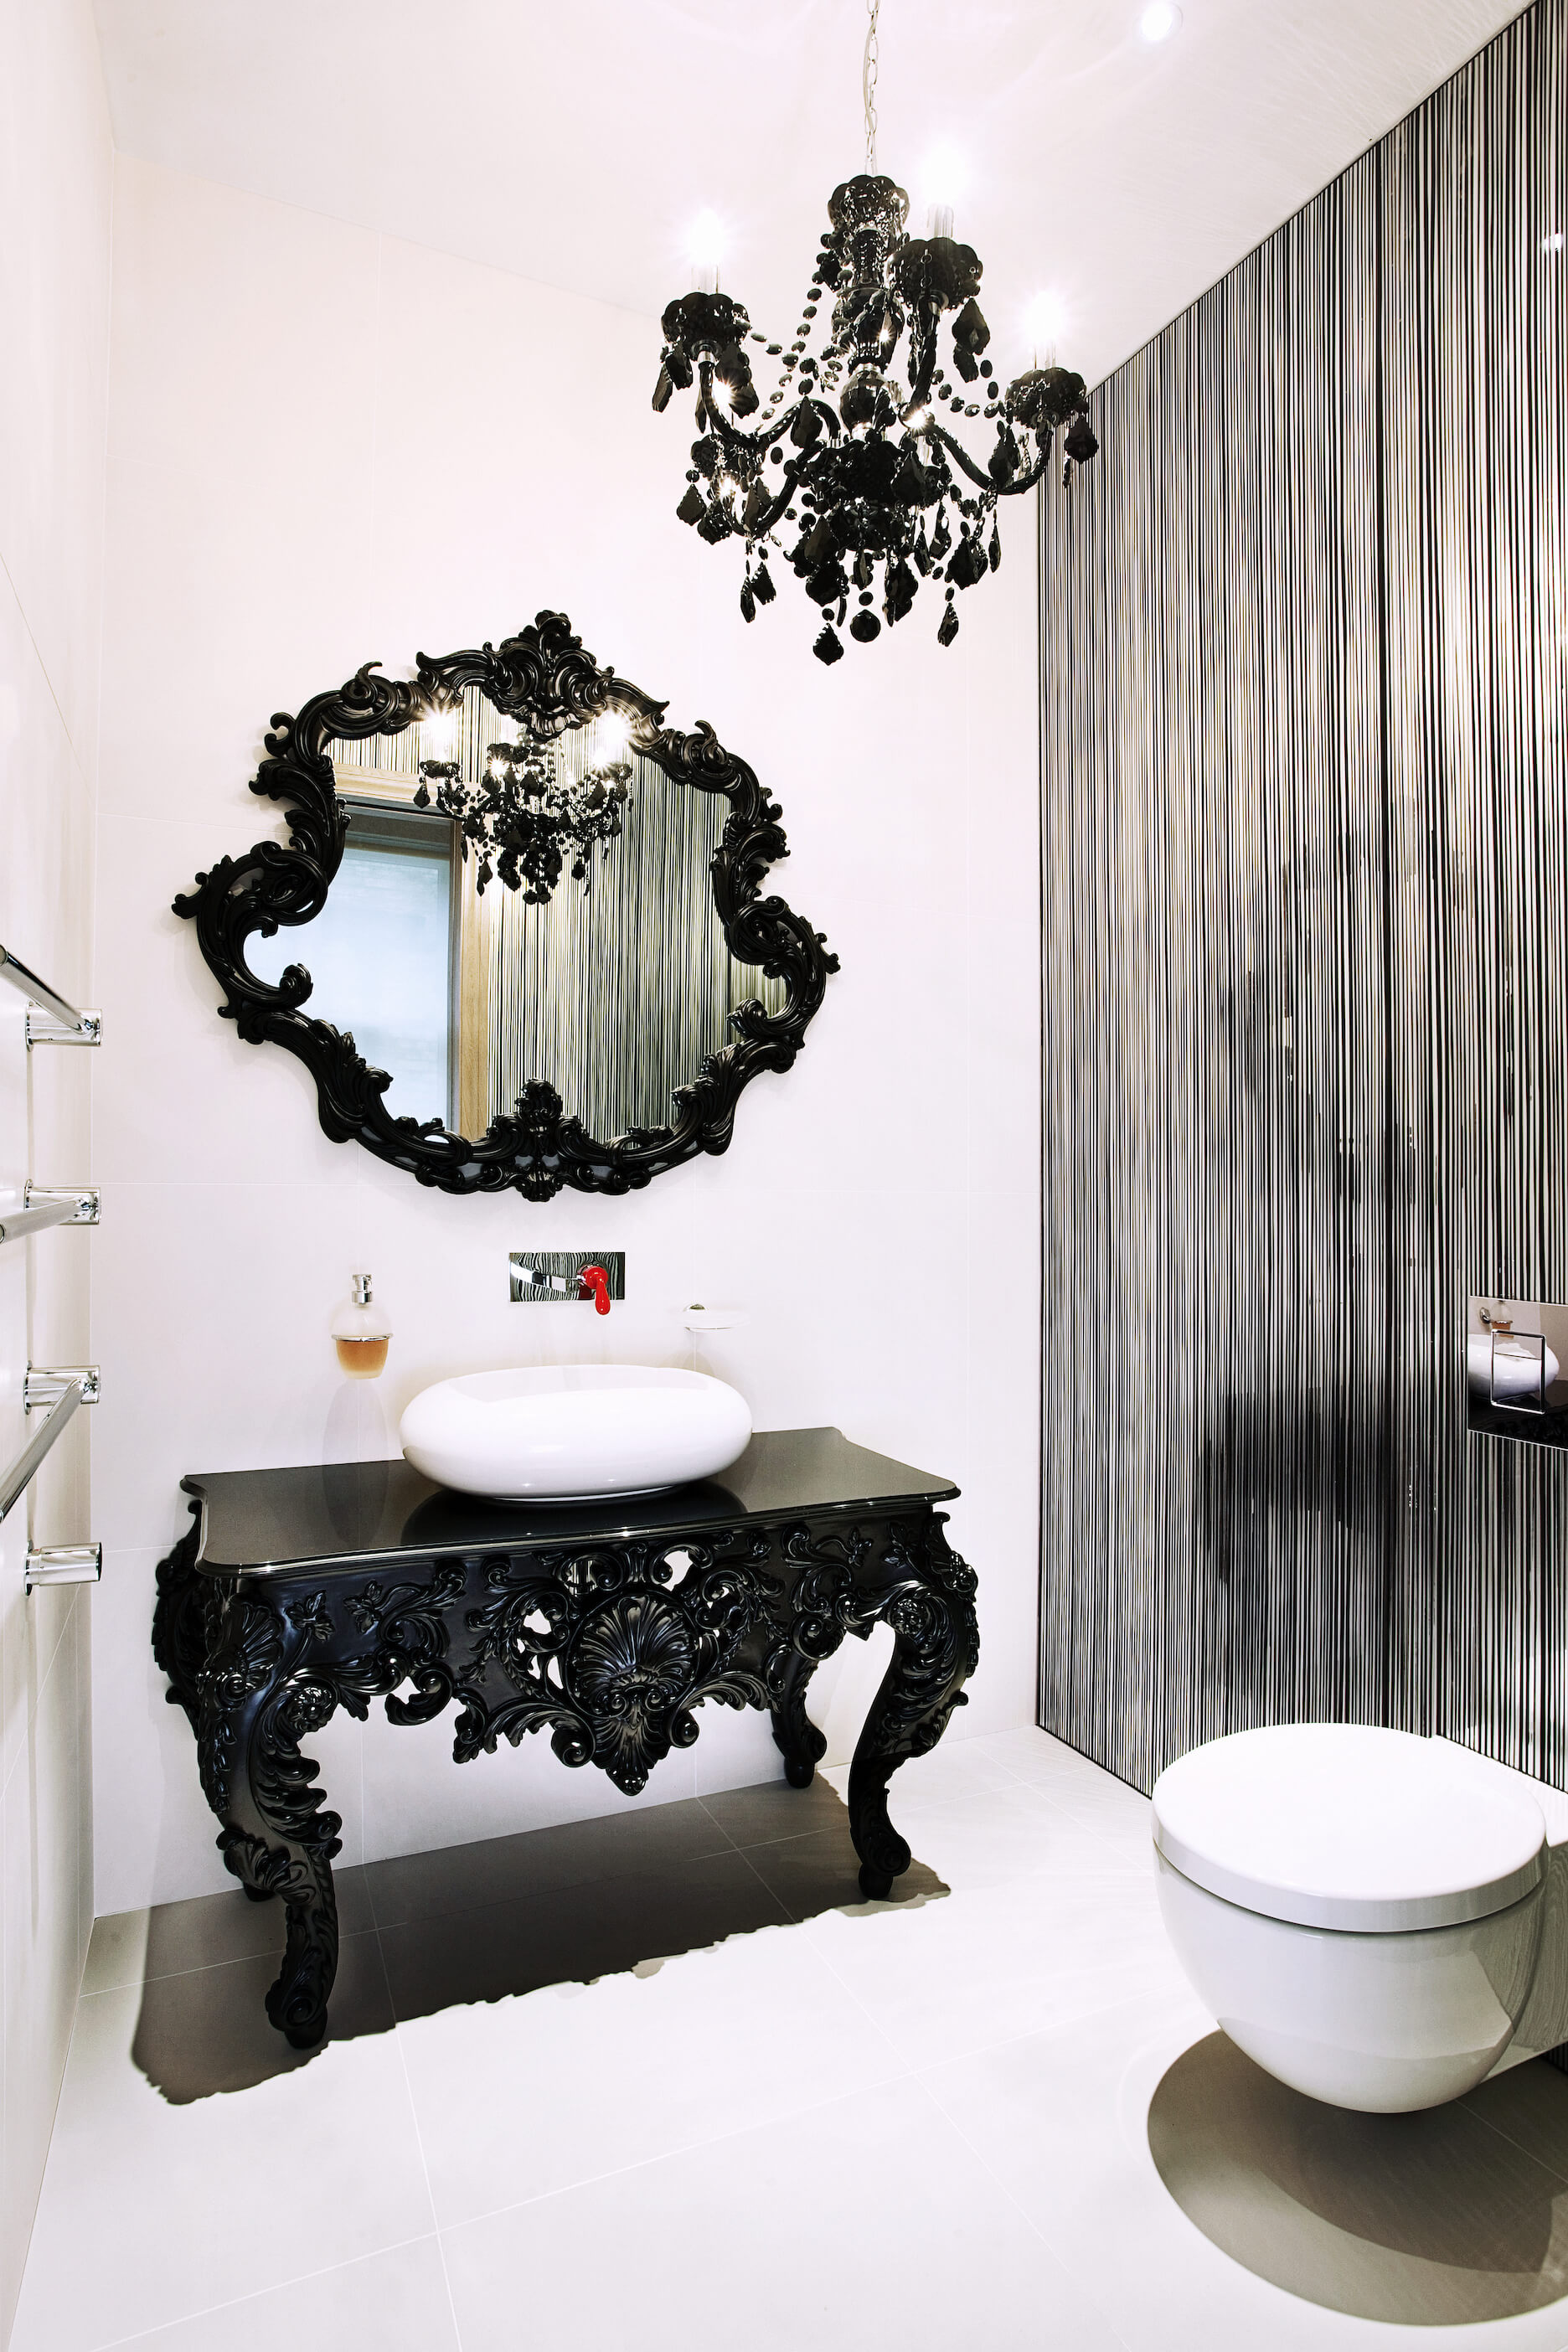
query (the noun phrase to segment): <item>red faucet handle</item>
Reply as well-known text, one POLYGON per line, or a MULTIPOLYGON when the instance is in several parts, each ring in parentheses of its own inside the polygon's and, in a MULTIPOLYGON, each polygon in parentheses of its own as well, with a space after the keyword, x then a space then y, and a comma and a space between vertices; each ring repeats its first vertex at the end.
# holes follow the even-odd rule
POLYGON ((607 1317, 611 1306, 607 1272, 603 1266, 595 1264, 582 1268, 579 1277, 583 1297, 593 1297, 596 1314, 607 1317))

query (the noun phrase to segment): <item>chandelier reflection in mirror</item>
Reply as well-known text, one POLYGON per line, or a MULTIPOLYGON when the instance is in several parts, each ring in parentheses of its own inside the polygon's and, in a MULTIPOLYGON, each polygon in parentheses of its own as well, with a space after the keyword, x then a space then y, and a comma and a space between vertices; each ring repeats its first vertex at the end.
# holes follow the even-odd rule
POLYGON ((1000 564, 997 502, 1032 490, 1043 477, 1061 430, 1067 475, 1098 452, 1082 377, 1058 365, 1034 366, 1002 387, 985 353, 992 335, 977 301, 983 265, 972 247, 953 240, 950 208, 932 206, 927 238, 907 235, 908 194, 876 170, 877 0, 871 0, 863 72, 868 169, 836 188, 796 336, 787 351, 752 328, 746 309, 711 282, 668 306, 654 410, 695 384, 698 434, 678 515, 711 545, 740 537, 746 550, 740 606, 747 623, 776 593, 765 551, 777 547, 824 614, 814 650, 826 664, 838 661, 850 600, 849 635, 866 644, 910 614, 921 578, 945 584, 938 642, 948 646, 959 632, 955 595, 1000 564), (995 424, 994 445, 978 462, 940 419, 942 413, 995 424), (781 362, 779 381, 764 404, 754 383, 747 339, 781 362), (822 302, 833 299, 822 356, 810 350, 822 302), (940 356, 945 319, 955 384, 940 356))
MULTIPOLYGON (((489 742, 479 777, 467 778, 460 760, 421 758, 413 804, 424 811, 433 807, 455 822, 462 860, 476 857, 475 888, 480 896, 493 877, 533 905, 548 904, 569 856, 571 878, 591 887, 594 854, 621 835, 632 773, 628 731, 623 719, 600 719, 601 751, 611 754, 575 777, 562 772, 558 743, 523 734, 516 740, 489 742)), ((444 705, 432 705, 431 718, 437 725, 447 714, 444 705)))

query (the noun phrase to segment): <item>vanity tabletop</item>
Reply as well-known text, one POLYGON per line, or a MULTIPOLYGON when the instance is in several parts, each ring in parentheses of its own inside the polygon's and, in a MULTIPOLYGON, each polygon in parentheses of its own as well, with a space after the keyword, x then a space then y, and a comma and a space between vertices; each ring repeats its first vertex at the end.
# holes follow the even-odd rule
POLYGON ((369 1563, 439 1551, 675 1537, 718 1526, 768 1525, 798 1517, 931 1506, 957 1496, 952 1482, 855 1445, 834 1428, 755 1433, 739 1459, 718 1477, 648 1495, 567 1504, 495 1503, 437 1486, 404 1459, 187 1475, 181 1487, 204 1506, 199 1568, 214 1575, 356 1571, 369 1563))

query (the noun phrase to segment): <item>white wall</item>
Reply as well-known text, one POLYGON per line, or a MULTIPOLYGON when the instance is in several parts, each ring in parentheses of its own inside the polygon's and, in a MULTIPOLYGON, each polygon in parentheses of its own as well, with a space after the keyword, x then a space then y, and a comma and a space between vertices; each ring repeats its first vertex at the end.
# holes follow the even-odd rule
MULTIPOLYGON (((0 6, 0 941, 78 1002, 91 1002, 91 906, 110 256, 111 140, 88 0, 5 0, 0 6)), ((40 1544, 88 1538, 88 1415, 79 1413, 29 1494, 0 1528, 0 1959, 4 2017, 0 2109, 0 2343, 9 2332, 92 1917, 89 1683, 92 1595, 85 1587, 23 1594, 28 1530, 40 1544)), ((23 1000, 0 988, 0 1202, 16 1206, 28 1174, 47 1184, 89 1175, 89 1051, 25 1048, 23 1000)), ((0 1250, 0 1457, 8 1462, 25 1440, 22 1386, 26 1363, 79 1362, 89 1356, 88 1285, 93 1234, 68 1230, 0 1250)))
MULTIPOLYGON (((97 1906, 103 1913, 224 1885, 183 1716, 167 1706, 147 1647, 156 1559, 184 1526, 181 1473, 395 1451, 395 1418, 416 1390, 447 1372, 605 1344, 634 1360, 687 1360, 678 1307, 693 1297, 742 1301, 752 1321, 707 1359, 747 1393, 760 1428, 825 1423, 963 1484, 952 1535, 981 1575, 984 1657, 963 1731, 1033 1719, 1037 1571, 1037 940, 1034 514, 1009 516, 1003 572, 966 600, 956 647, 937 648, 938 591, 910 625, 827 672, 811 657, 812 614, 792 580, 751 630, 739 618, 736 552, 709 551, 675 520, 691 425, 649 410, 659 339, 653 322, 299 210, 121 158, 117 166, 114 348, 109 466, 98 986, 121 1050, 98 1057, 96 1167, 105 1192, 93 1330, 106 1385, 95 1426, 95 1513, 109 1550, 96 1629, 97 1906), (168 902, 198 869, 273 828, 272 812, 247 793, 266 721, 374 656, 402 672, 415 656, 509 633, 546 605, 568 612, 593 652, 743 753, 783 800, 793 852, 778 884, 843 958, 796 1071, 748 1092, 732 1149, 624 1201, 442 1198, 321 1133, 305 1070, 279 1050, 245 1046, 216 1014, 217 988, 168 902), (607 1328, 507 1304, 507 1250, 522 1245, 626 1250, 628 1296, 607 1328), (326 1322, 363 1256, 396 1326, 388 1374, 369 1396, 338 1379, 326 1322)), ((365 1730, 341 1720, 312 1744, 352 1860, 478 1837, 624 1803, 602 1775, 565 1772, 542 1742, 454 1768, 447 1725, 395 1731, 377 1716, 365 1730)), ((776 1772, 766 1719, 706 1710, 699 1745, 655 1772, 648 1802, 776 1772)), ((818 1677, 835 1749, 846 1753, 868 1692, 865 1652, 818 1677)))

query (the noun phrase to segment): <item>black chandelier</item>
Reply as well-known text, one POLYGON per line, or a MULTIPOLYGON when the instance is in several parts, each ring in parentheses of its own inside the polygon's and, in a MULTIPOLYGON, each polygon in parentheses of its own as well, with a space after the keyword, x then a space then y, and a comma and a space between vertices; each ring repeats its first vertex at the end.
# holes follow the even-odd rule
POLYGON ((622 833, 632 772, 629 758, 616 758, 589 768, 577 779, 560 773, 555 742, 523 738, 488 745, 483 771, 477 782, 464 778, 460 761, 420 759, 414 803, 423 810, 435 806, 458 825, 460 855, 466 864, 471 847, 478 860, 475 885, 479 896, 493 877, 533 905, 549 902, 569 857, 571 877, 591 887, 594 855, 622 833))
POLYGON ((661 319, 665 345, 652 406, 662 413, 675 391, 696 387, 697 438, 678 516, 711 544, 742 538, 747 566, 739 601, 746 622, 775 596, 765 550, 778 547, 824 614, 814 651, 826 664, 838 661, 850 599, 849 635, 866 644, 910 613, 921 577, 946 583, 938 643, 950 646, 959 628, 954 597, 1000 565, 997 501, 1033 490, 1051 462, 1056 434, 1063 429, 1064 479, 1098 452, 1082 377, 1056 364, 1032 367, 1003 388, 985 353, 991 332, 977 301, 983 267, 973 249, 952 239, 950 215, 933 208, 929 237, 907 235, 908 194, 875 170, 878 0, 871 0, 863 79, 868 170, 837 187, 796 334, 787 352, 752 328, 745 307, 713 286, 670 303, 661 319), (982 461, 973 458, 939 415, 994 421, 996 442, 982 461), (745 347, 748 339, 782 362, 778 384, 763 404, 745 347), (824 296, 834 298, 822 356, 809 349, 824 296), (952 380, 940 358, 942 319, 950 316, 952 380), (786 551, 781 531, 796 523, 799 532, 786 551))

